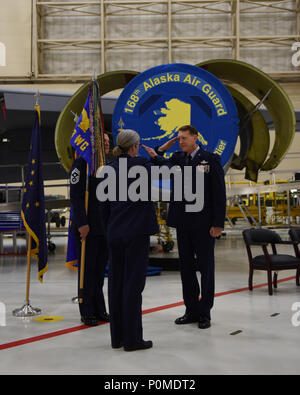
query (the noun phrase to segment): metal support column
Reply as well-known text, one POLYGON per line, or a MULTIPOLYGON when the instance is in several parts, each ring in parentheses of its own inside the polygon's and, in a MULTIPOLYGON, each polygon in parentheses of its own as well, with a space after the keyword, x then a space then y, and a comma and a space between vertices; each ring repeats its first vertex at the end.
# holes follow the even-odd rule
POLYGON ((101 20, 101 73, 105 73, 106 71, 106 58, 105 45, 106 27, 105 22, 106 24, 105 13, 105 7, 104 0, 101 0, 100 10, 101 20))
POLYGON ((290 200, 290 190, 287 190, 287 199, 288 215, 288 224, 290 228, 291 225, 291 215, 290 200))

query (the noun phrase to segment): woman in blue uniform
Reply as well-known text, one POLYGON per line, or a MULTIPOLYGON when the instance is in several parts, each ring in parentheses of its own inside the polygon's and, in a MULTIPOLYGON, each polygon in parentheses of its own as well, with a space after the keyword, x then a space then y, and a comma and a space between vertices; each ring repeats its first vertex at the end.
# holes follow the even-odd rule
MULTIPOLYGON (((103 212, 104 221, 106 225, 109 254, 109 272, 108 285, 111 335, 111 343, 113 348, 119 348, 123 346, 125 351, 131 351, 152 348, 152 341, 143 341, 142 314, 142 293, 145 286, 149 250, 150 246, 150 235, 158 233, 158 227, 154 205, 151 201, 132 201, 128 198, 120 200, 118 187, 119 183, 120 168, 126 162, 128 171, 134 166, 141 166, 149 170, 151 166, 147 158, 138 157, 140 139, 139 134, 132 130, 124 130, 117 136, 117 145, 114 149, 113 153, 116 159, 109 164, 115 171, 116 176, 117 196, 116 201, 108 201, 101 205, 103 212)), ((133 180, 128 179, 128 188, 133 180)))

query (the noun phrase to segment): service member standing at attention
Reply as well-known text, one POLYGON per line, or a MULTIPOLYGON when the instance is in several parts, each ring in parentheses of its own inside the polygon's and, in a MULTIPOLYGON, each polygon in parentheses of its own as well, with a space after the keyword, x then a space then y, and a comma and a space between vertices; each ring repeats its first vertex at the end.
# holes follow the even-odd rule
MULTIPOLYGON (((84 275, 83 300, 79 305, 81 317, 81 321, 88 326, 96 326, 100 321, 109 322, 109 316, 106 311, 105 301, 103 293, 103 289, 105 269, 108 259, 108 253, 104 227, 100 211, 100 203, 96 196, 96 191, 98 180, 93 176, 89 176, 89 190, 88 213, 86 216, 85 203, 86 175, 86 169, 87 163, 83 158, 79 157, 74 162, 70 174, 70 199, 73 210, 73 217, 71 226, 71 230, 75 237, 79 263, 78 272, 78 295, 80 286, 80 270, 81 244, 83 240, 86 240, 84 275)), ((105 132, 104 137, 104 151, 107 156, 109 150, 109 137, 105 132)))
POLYGON ((155 164, 173 166, 179 165, 183 170, 183 166, 193 166, 193 183, 197 165, 204 166, 204 208, 198 212, 186 212, 185 208, 186 204, 184 201, 171 201, 168 214, 167 225, 176 228, 183 294, 186 311, 184 315, 176 319, 175 324, 186 324, 198 321, 200 329, 205 329, 211 326, 211 311, 214 301, 214 252, 215 238, 221 235, 224 226, 226 207, 226 194, 224 178, 224 173, 219 156, 205 150, 197 144, 198 134, 197 130, 189 124, 179 129, 178 136, 155 150, 147 146, 143 146, 150 156, 155 164), (174 144, 178 138, 181 151, 175 152, 170 159, 165 159, 161 155, 174 144), (197 268, 201 274, 201 299, 199 302, 200 289, 197 277, 197 268))
MULTIPOLYGON (((109 164, 114 170, 116 177, 116 201, 107 201, 102 204, 104 223, 106 224, 109 253, 109 277, 108 281, 111 339, 112 348, 119 348, 123 346, 125 351, 132 351, 152 348, 152 341, 143 339, 142 315, 142 293, 145 286, 151 235, 159 232, 154 205, 151 201, 132 201, 127 194, 127 198, 120 198, 119 189, 121 166, 127 166, 127 172, 135 166, 144 167, 149 171, 151 165, 148 159, 138 156, 140 139, 139 134, 132 130, 122 130, 117 137, 117 145, 112 152, 117 158, 109 164)), ((128 183, 127 192, 134 178, 129 179, 126 173, 125 177, 128 183)))

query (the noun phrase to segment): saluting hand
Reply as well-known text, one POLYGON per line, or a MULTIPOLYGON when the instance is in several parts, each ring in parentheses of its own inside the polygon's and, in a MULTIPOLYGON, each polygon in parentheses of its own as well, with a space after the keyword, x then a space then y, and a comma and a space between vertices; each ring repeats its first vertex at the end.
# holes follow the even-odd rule
POLYGON ((152 148, 145 145, 142 145, 143 149, 144 148, 151 158, 154 158, 156 155, 157 157, 157 155, 156 151, 152 148))
POLYGON ((167 142, 158 148, 162 151, 166 151, 170 149, 175 143, 179 138, 177 135, 176 137, 175 137, 171 139, 167 142))
POLYGON ((81 242, 85 240, 90 230, 90 229, 89 225, 83 225, 85 226, 81 226, 78 230, 80 234, 81 242))

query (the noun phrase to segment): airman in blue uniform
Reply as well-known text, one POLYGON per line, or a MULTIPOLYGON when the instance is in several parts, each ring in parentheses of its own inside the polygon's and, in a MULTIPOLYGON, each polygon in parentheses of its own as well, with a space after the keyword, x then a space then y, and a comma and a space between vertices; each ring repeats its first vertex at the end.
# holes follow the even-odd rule
MULTIPOLYGON (((128 198, 123 202, 119 197, 119 191, 117 186, 117 201, 107 201, 102 204, 104 223, 106 224, 109 253, 109 277, 108 281, 111 339, 112 348, 119 348, 123 346, 125 351, 131 351, 152 348, 152 341, 143 339, 142 314, 142 293, 145 286, 151 235, 159 232, 154 205, 151 201, 132 201, 128 198)), ((138 156, 140 136, 134 131, 130 130, 123 130, 117 137, 117 146, 114 150, 115 160, 109 164, 116 172, 116 185, 119 186, 120 160, 126 160, 128 172, 134 166, 141 166, 149 170, 150 164, 148 159, 138 156)), ((128 189, 130 186, 130 179, 128 179, 128 189)))
MULTIPOLYGON (((96 189, 99 181, 93 176, 89 176, 89 190, 88 213, 86 215, 85 206, 86 172, 87 163, 83 158, 80 157, 74 160, 70 174, 70 199, 73 211, 71 230, 75 237, 77 250, 77 255, 79 260, 78 277, 78 296, 80 293, 80 271, 81 265, 80 261, 81 255, 81 242, 86 239, 85 261, 84 270, 84 282, 82 298, 82 303, 79 304, 79 308, 82 322, 87 325, 92 326, 98 325, 99 321, 109 322, 109 318, 106 309, 103 289, 105 270, 108 260, 108 252, 104 226, 102 220, 100 209, 101 204, 96 197, 96 189)), ((106 154, 109 152, 109 138, 107 134, 104 134, 104 150, 106 154)))
POLYGON ((193 322, 198 322, 201 329, 210 327, 211 316, 210 311, 213 307, 214 299, 215 270, 214 265, 214 252, 215 238, 220 236, 224 227, 226 207, 226 197, 224 173, 219 156, 205 150, 197 144, 198 133, 196 129, 189 124, 179 129, 178 136, 162 146, 155 149, 145 146, 144 147, 152 159, 152 162, 158 165, 179 166, 183 169, 186 166, 192 166, 193 170, 192 182, 194 182, 196 168, 200 165, 204 167, 204 205, 202 210, 198 212, 186 212, 186 201, 170 201, 167 222, 168 226, 176 228, 184 302, 186 309, 185 315, 176 319, 175 324, 185 324, 193 322), (169 160, 162 157, 163 153, 175 143, 178 138, 181 151, 175 152, 169 160), (197 269, 201 274, 201 298, 199 301, 200 289, 197 277, 197 269))

